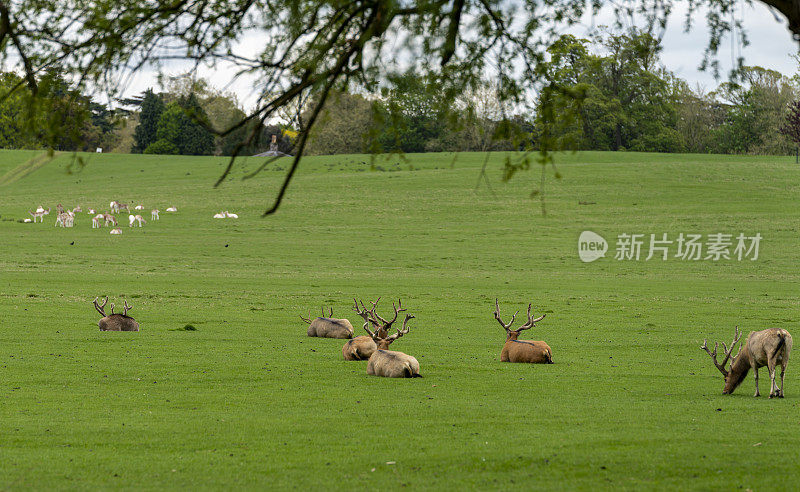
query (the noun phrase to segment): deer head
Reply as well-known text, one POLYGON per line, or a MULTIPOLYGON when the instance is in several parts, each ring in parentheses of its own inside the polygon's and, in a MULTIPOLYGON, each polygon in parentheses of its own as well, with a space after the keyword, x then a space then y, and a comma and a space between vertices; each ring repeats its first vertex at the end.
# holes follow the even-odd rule
MULTIPOLYGON (((356 313, 365 320, 366 323, 371 324, 376 328, 376 332, 381 339, 387 338, 389 330, 397 319, 399 313, 407 310, 402 307, 401 300, 398 299, 398 303, 396 306, 393 302, 394 317, 388 321, 376 313, 376 309, 380 296, 375 302, 369 301, 372 305, 372 309, 367 309, 362 301, 358 301, 354 298, 355 305, 354 308, 356 313)), ((406 322, 409 321, 407 317, 406 322)))
POLYGON ((398 329, 395 334, 388 336, 381 336, 379 329, 376 329, 374 333, 367 328, 371 321, 365 320, 363 327, 367 332, 376 344, 378 349, 382 349, 385 350, 389 348, 389 345, 399 338, 407 334, 410 330, 407 326, 408 321, 415 318, 413 315, 409 315, 407 314, 403 323, 402 329, 398 329))
POLYGON ((537 318, 534 318, 531 314, 532 304, 529 304, 527 311, 528 321, 515 330, 511 330, 511 326, 514 322, 515 318, 519 311, 516 311, 508 324, 504 323, 500 317, 499 302, 496 298, 496 309, 494 313, 494 317, 505 330, 507 334, 507 340, 516 340, 522 331, 535 327, 535 323, 540 321, 545 318, 546 314, 544 314, 537 318))
POLYGON ((715 342, 713 351, 710 351, 707 345, 707 341, 705 338, 703 344, 700 348, 706 352, 711 358, 714 364, 724 377, 725 383, 723 394, 730 394, 741 381, 731 377, 731 371, 725 367, 729 359, 730 359, 731 368, 739 354, 738 352, 736 356, 730 357, 736 343, 740 340, 741 335, 737 326, 735 329, 735 335, 729 349, 723 341, 722 345, 725 352, 725 357, 721 363, 718 363, 717 358, 717 352, 718 344, 715 342))

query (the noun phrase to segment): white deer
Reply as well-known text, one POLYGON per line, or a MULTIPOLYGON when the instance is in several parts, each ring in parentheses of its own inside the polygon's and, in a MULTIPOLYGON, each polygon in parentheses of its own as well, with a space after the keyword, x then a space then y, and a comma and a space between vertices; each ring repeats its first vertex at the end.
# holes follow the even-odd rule
POLYGON ((151 212, 151 220, 159 220, 159 210, 157 209, 153 209, 151 212))
POLYGON ((170 207, 165 210, 168 212, 177 212, 177 208, 173 206, 170 207))
POLYGON ((238 215, 234 213, 231 213, 227 211, 225 211, 225 216, 228 218, 234 218, 238 219, 238 215))
POLYGON ((138 227, 142 227, 142 224, 148 222, 140 215, 136 215, 134 218, 135 221, 138 222, 138 227))
POLYGON ((135 210, 143 210, 144 208, 144 206, 140 204, 134 207, 135 210))
POLYGON ((222 212, 221 212, 214 215, 213 218, 218 219, 222 219, 226 218, 226 215, 222 212))
POLYGON ((119 228, 115 228, 110 231, 110 234, 115 235, 117 235, 122 234, 122 230, 119 228))
POLYGON ((100 228, 103 226, 101 222, 104 218, 104 214, 96 214, 92 219, 92 228, 100 228))

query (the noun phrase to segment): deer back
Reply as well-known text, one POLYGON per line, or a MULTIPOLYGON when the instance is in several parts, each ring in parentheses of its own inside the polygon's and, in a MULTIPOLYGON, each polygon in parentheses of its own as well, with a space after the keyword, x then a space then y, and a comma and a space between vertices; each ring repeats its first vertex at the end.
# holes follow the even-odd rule
POLYGON ((750 333, 744 346, 739 356, 748 358, 751 367, 757 368, 762 367, 767 365, 770 358, 775 357, 777 362, 782 362, 784 358, 788 361, 789 354, 792 346, 792 338, 790 334, 787 330, 779 328, 772 328, 750 333))
POLYGON ((121 314, 113 314, 100 319, 98 325, 101 331, 139 331, 139 324, 132 317, 121 314))
POLYGON ((324 317, 317 317, 310 324, 306 333, 310 337, 319 337, 343 339, 348 339, 352 338, 354 334, 354 330, 349 320, 345 319, 328 318, 324 317))
POLYGON ((342 353, 345 360, 354 361, 368 360, 373 354, 377 350, 377 346, 375 342, 371 337, 362 335, 349 340, 345 343, 342 349, 342 353))
POLYGON ((419 373, 420 368, 417 359, 401 352, 380 349, 375 351, 369 360, 367 368, 367 374, 381 377, 400 378, 404 378, 421 377, 419 373))
POLYGON ((548 344, 543 341, 521 340, 507 340, 503 347, 500 360, 504 362, 535 363, 548 364, 552 364, 552 351, 548 344))

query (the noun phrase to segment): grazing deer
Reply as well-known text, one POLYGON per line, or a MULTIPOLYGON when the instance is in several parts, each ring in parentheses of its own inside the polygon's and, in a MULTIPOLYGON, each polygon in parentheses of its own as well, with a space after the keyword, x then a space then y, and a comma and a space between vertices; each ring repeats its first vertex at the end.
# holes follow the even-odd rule
POLYGON ((67 227, 68 221, 69 223, 70 216, 66 213, 61 212, 57 214, 56 219, 54 226, 67 227))
POLYGON ((159 210, 157 209, 153 209, 151 212, 151 220, 159 220, 159 210))
POLYGON ((535 318, 531 315, 532 304, 529 304, 527 312, 528 321, 514 331, 510 329, 514 321, 518 311, 512 316, 511 321, 507 324, 502 321, 500 317, 499 303, 496 298, 496 309, 494 313, 495 318, 505 330, 507 334, 507 338, 502 350, 500 360, 504 362, 523 363, 541 363, 552 364, 552 351, 545 341, 518 340, 518 337, 522 331, 535 327, 535 323, 544 319, 545 315, 535 318))
POLYGON ((134 220, 138 223, 138 227, 142 227, 143 223, 145 223, 146 225, 147 222, 142 216, 137 214, 136 216, 135 214, 134 220))
POLYGON ((62 204, 60 203, 58 204, 57 205, 57 214, 59 214, 59 215, 64 213, 64 208, 62 204))
POLYGON ((118 202, 114 200, 110 202, 109 206, 112 213, 119 213, 119 206, 118 202))
POLYGON ((325 317, 324 306, 322 309, 322 316, 311 320, 310 315, 306 318, 300 315, 302 320, 309 324, 307 335, 310 337, 318 337, 344 339, 350 339, 354 335, 354 330, 349 320, 332 318, 332 309, 331 307, 329 317, 325 317))
POLYGON ((110 234, 114 235, 118 235, 122 234, 122 230, 119 228, 115 228, 110 231, 110 234))
POLYGON ((756 389, 754 397, 760 396, 758 385, 758 369, 767 365, 771 384, 769 398, 777 397, 783 398, 783 388, 785 372, 788 365, 792 344, 792 337, 786 329, 773 328, 755 332, 750 332, 744 346, 740 348, 736 356, 731 357, 731 353, 735 345, 739 340, 741 335, 737 326, 735 330, 734 339, 729 349, 723 341, 722 345, 725 352, 725 358, 721 364, 717 362, 717 343, 715 343, 713 352, 709 350, 706 339, 700 348, 706 352, 711 357, 714 364, 724 377, 725 383, 723 394, 732 394, 735 390, 745 379, 750 369, 753 369, 756 389), (776 367, 779 362, 781 366, 781 380, 779 389, 776 381, 776 367), (730 370, 725 369, 725 365, 731 359, 730 370))
POLYGON ((104 214, 96 214, 92 219, 92 228, 99 228, 103 226, 101 222, 104 218, 104 214))
POLYGON ((103 214, 104 224, 104 226, 108 226, 110 222, 111 223, 116 227, 118 224, 116 219, 113 215, 107 214, 103 214))
POLYGON ((177 212, 177 208, 173 206, 166 208, 167 213, 168 212, 177 212))
POLYGON ((129 214, 129 227, 132 227, 135 221, 135 216, 131 214, 129 214))
POLYGON ((104 308, 109 298, 106 296, 102 305, 98 305, 98 297, 93 301, 94 307, 103 317, 98 323, 100 331, 139 331, 139 324, 131 317, 126 314, 133 307, 128 305, 126 300, 124 304, 124 311, 122 314, 114 313, 114 303, 111 304, 111 315, 105 315, 104 308))
POLYGON ((50 208, 46 209, 48 210, 41 209, 40 211, 38 208, 36 212, 30 212, 29 210, 29 214, 33 217, 33 222, 35 223, 36 222, 36 218, 40 218, 40 222, 43 222, 43 216, 49 214, 50 208))

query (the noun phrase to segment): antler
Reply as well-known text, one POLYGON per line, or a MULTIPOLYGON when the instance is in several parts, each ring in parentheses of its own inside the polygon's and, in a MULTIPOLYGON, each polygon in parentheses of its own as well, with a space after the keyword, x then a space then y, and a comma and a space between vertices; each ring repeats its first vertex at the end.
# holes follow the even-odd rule
POLYGON ((546 315, 546 314, 534 319, 531 314, 532 304, 529 304, 527 314, 528 321, 515 331, 520 331, 528 329, 535 327, 535 323, 541 321, 546 315))
POLYGON ((103 317, 107 317, 104 311, 104 308, 108 300, 108 299, 107 295, 104 300, 102 305, 98 305, 97 300, 98 302, 98 297, 95 298, 93 302, 95 308, 103 317))
POLYGON ((124 309, 123 316, 127 316, 127 314, 128 310, 132 309, 133 306, 129 306, 128 307, 127 302, 125 299, 124 304, 124 309))
POLYGON ((311 324, 312 321, 310 316, 310 312, 309 311, 308 318, 306 318, 301 315, 298 316, 302 319, 300 320, 302 320, 308 324, 311 324))
POLYGON ((402 330, 398 329, 396 334, 393 334, 385 339, 390 343, 401 337, 406 334, 411 330, 406 327, 408 321, 416 317, 412 315, 407 315, 404 321, 402 330))
MULTIPOLYGON (((322 316, 321 317, 325 318, 325 309, 323 305, 321 308, 322 312, 322 316)), ((332 318, 332 315, 333 311, 331 306, 329 309, 330 311, 329 318, 332 318)))
POLYGON ((509 330, 514 321, 518 311, 513 314, 511 321, 507 324, 505 324, 500 317, 499 302, 496 298, 496 309, 494 313, 495 318, 507 332, 509 330))
POLYGON ((114 313, 114 307, 115 307, 114 303, 111 303, 111 314, 113 315, 117 313, 114 313))
POLYGON ((363 327, 374 341, 377 337, 377 332, 373 332, 368 329, 367 326, 369 325, 369 321, 365 321, 363 327))
POLYGON ((407 310, 402 307, 401 301, 399 298, 397 306, 393 303, 393 307, 395 312, 394 317, 390 322, 380 316, 376 312, 376 308, 377 304, 380 299, 380 296, 374 303, 373 301, 373 306, 370 312, 376 319, 383 323, 383 329, 388 331, 392 325, 397 319, 399 313, 407 310))
POLYGON ((381 318, 375 314, 375 307, 380 299, 380 297, 375 301, 370 301, 372 305, 372 309, 367 309, 362 301, 357 300, 354 298, 354 311, 367 322, 372 324, 376 329, 376 333, 385 336, 387 327, 386 325, 382 326, 376 318, 381 318), (361 306, 359 309, 359 302, 361 306))
MULTIPOLYGON (((707 352, 712 359, 713 363, 722 374, 727 377, 729 373, 725 368, 726 364, 731 357, 731 353, 734 347, 739 340, 741 335, 737 326, 736 325, 734 339, 729 348, 725 345, 724 341, 722 344, 725 351, 725 358, 721 364, 717 362, 717 352, 718 344, 715 343, 713 352, 708 349, 706 338, 703 344, 700 348, 707 352)), ((732 359, 732 363, 738 357, 739 353, 732 359)))

